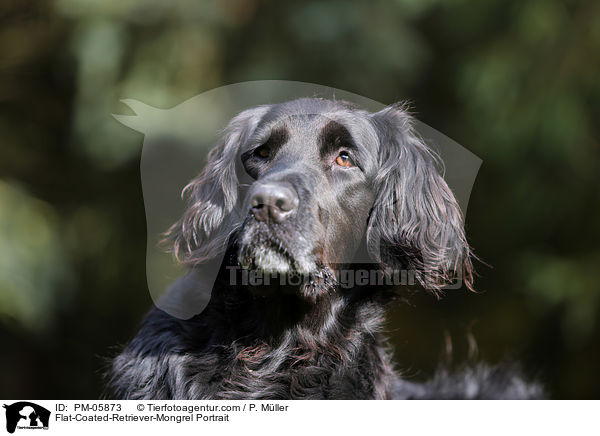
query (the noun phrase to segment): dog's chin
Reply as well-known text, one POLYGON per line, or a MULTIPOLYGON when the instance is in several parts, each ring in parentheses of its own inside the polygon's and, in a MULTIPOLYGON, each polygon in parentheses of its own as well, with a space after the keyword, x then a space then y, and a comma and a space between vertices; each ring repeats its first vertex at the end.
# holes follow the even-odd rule
POLYGON ((286 253, 270 247, 252 245, 254 246, 242 246, 238 258, 241 268, 248 271, 249 288, 253 294, 263 297, 268 297, 277 294, 295 295, 310 302, 315 302, 318 297, 332 288, 335 282, 335 277, 329 269, 320 265, 317 261, 307 257, 298 257, 292 258, 286 253))
POLYGON ((293 271, 293 261, 283 254, 274 249, 267 247, 252 247, 252 249, 248 249, 243 247, 240 253, 239 260, 241 267, 245 269, 252 270, 266 274, 286 274, 293 271))
POLYGON ((239 253, 238 258, 240 266, 245 269, 261 271, 265 273, 282 274, 292 273, 305 275, 315 271, 317 267, 317 263, 306 242, 300 235, 294 238, 294 242, 285 242, 287 238, 281 238, 263 223, 259 223, 253 220, 247 219, 238 237, 239 245, 239 253))
POLYGON ((315 254, 317 250, 301 235, 296 235, 292 244, 281 238, 271 229, 252 220, 247 220, 238 236, 238 262, 242 270, 246 270, 250 288, 253 293, 266 296, 275 293, 283 293, 295 295, 314 302, 321 295, 331 289, 336 280, 333 272, 322 263, 315 254))
POLYGON ((291 256, 282 246, 274 243, 254 245, 242 245, 239 252, 238 259, 240 265, 243 269, 256 271, 264 274, 279 275, 299 275, 306 276, 317 273, 319 269, 316 260, 310 255, 291 256))

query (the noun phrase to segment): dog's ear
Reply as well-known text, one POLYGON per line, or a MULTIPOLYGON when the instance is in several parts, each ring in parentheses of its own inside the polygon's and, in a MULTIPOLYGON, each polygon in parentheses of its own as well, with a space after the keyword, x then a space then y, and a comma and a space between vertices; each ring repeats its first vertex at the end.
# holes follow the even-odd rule
POLYGON ((224 253, 229 237, 241 219, 236 209, 239 196, 239 183, 237 171, 240 145, 244 143, 255 129, 261 118, 268 110, 268 106, 259 106, 241 112, 229 122, 220 141, 209 153, 207 163, 202 172, 184 188, 182 196, 187 196, 187 206, 182 218, 166 232, 164 241, 172 244, 172 249, 178 261, 189 265, 193 265, 206 262, 224 253))
POLYGON ((437 291, 461 277, 468 289, 472 289, 473 274, 470 249, 465 237, 462 215, 455 197, 440 173, 443 168, 440 158, 426 146, 414 130, 411 117, 402 105, 393 105, 373 114, 372 121, 378 133, 380 143, 379 154, 379 171, 375 180, 376 200, 371 214, 367 231, 367 240, 370 254, 387 272, 404 270, 426 288, 437 291))

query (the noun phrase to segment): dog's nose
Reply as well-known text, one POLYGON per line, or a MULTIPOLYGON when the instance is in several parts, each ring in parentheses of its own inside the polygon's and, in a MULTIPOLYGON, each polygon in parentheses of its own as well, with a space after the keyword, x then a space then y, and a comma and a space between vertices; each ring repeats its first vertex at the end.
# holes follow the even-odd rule
POLYGON ((289 216, 297 209, 299 201, 296 191, 290 186, 278 184, 262 184, 256 187, 250 198, 250 206, 253 214, 258 221, 268 222, 271 220, 275 222, 280 222, 284 220, 289 216))

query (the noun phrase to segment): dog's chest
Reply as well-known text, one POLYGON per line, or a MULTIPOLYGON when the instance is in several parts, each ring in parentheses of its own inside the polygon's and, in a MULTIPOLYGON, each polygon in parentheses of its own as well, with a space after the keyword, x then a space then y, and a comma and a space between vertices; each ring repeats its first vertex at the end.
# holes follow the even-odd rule
POLYGON ((195 382, 188 393, 191 398, 220 399, 338 399, 358 398, 365 399, 376 397, 372 374, 377 371, 364 361, 358 362, 344 359, 339 350, 318 351, 297 346, 271 348, 263 344, 237 350, 231 349, 227 357, 221 355, 216 364, 195 373, 193 378, 195 382), (361 362, 364 368, 359 368, 361 362))

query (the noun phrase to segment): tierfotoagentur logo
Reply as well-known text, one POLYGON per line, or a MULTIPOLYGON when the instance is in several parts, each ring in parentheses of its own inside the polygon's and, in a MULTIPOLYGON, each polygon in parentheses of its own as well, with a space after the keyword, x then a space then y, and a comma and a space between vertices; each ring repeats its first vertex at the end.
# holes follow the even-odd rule
MULTIPOLYGON (((310 273, 302 274, 298 273, 284 274, 253 269, 246 269, 239 266, 227 266, 226 268, 229 272, 229 286, 260 286, 265 285, 296 286, 305 283, 330 279, 343 288, 349 289, 358 286, 414 286, 418 284, 417 271, 413 270, 394 270, 387 272, 373 268, 333 269, 330 277, 316 276, 310 273)), ((462 284, 459 276, 456 284, 450 285, 450 289, 459 288, 462 284)), ((433 282, 434 277, 423 277, 425 283, 433 282)))
POLYGON ((4 405, 6 418, 6 430, 10 433, 14 433, 16 429, 23 429, 27 430, 40 429, 48 430, 49 422, 51 412, 45 408, 32 402, 21 401, 8 405, 4 405))
MULTIPOLYGON (((189 319, 206 309, 217 280, 224 280, 230 286, 262 287, 266 293, 270 285, 277 286, 284 292, 300 285, 310 290, 333 284, 345 289, 368 286, 421 286, 427 289, 458 289, 469 282, 470 270, 459 263, 450 264, 444 259, 469 258, 460 251, 461 240, 451 240, 459 221, 452 221, 451 216, 465 215, 469 197, 482 160, 463 147, 429 126, 414 120, 415 137, 423 141, 420 149, 432 148, 431 156, 423 151, 439 168, 424 175, 415 173, 415 179, 440 173, 439 186, 447 184, 448 192, 426 198, 416 189, 402 198, 400 194, 375 199, 373 208, 381 212, 367 218, 358 215, 355 220, 367 223, 348 247, 332 243, 326 267, 320 264, 326 253, 319 251, 320 241, 307 242, 309 234, 287 235, 299 245, 290 253, 274 235, 265 236, 261 230, 270 216, 265 212, 278 209, 268 204, 270 184, 254 196, 264 208, 259 213, 258 206, 246 203, 257 184, 246 158, 251 146, 265 135, 260 119, 274 105, 308 97, 330 101, 333 106, 342 101, 355 116, 354 123, 360 123, 365 113, 386 116, 403 111, 399 107, 386 112, 386 105, 352 93, 315 84, 286 81, 256 81, 229 85, 205 92, 168 109, 159 109, 133 99, 121 100, 131 113, 113 116, 124 125, 145 135, 140 167, 148 234, 146 270, 149 292, 156 306, 170 315, 182 319, 189 319), (425 250, 406 250, 406 262, 385 264, 385 274, 378 266, 395 256, 381 223, 402 218, 406 224, 396 236, 408 237, 420 229, 416 213, 427 214, 430 197, 441 201, 447 197, 456 198, 457 214, 447 209, 440 210, 440 226, 422 234, 422 238, 434 240, 435 253, 425 250), (174 252, 166 249, 165 232, 177 222, 188 239, 181 237, 174 252), (202 173, 210 149, 220 169, 202 173), (191 267, 172 253, 193 252, 198 257, 191 267), (237 262, 225 258, 229 242, 239 244, 237 262), (183 197, 192 202, 190 212, 186 213, 183 197), (228 266, 223 277, 217 276, 224 261, 228 266), (248 212, 250 205, 257 220, 248 220, 248 212), (193 196, 211 199, 205 202, 193 196), (384 215, 393 209, 396 214, 384 215), (406 207, 405 201, 415 205, 406 207)), ((336 120, 313 109, 297 107, 282 122, 298 127, 299 120, 312 119, 315 125, 338 125, 336 120)), ((357 141, 374 147, 381 135, 381 126, 374 121, 367 126, 356 127, 357 141)), ((290 181, 283 184, 293 196, 316 187, 290 181)), ((380 191, 392 185, 392 173, 383 171, 377 180, 380 191)), ((324 223, 333 218, 323 211, 319 219, 324 223)), ((363 192, 364 202, 371 201, 363 192)))

